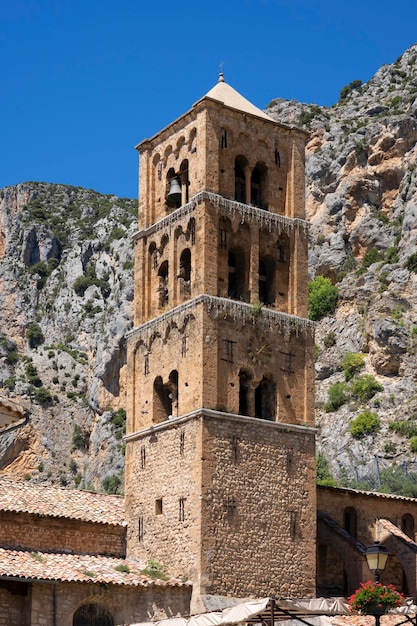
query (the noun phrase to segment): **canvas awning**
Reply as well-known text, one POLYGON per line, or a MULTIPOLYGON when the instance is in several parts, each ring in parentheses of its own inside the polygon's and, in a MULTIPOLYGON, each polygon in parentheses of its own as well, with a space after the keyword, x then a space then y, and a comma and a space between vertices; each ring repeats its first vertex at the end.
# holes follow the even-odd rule
MULTIPOLYGON (((261 624, 265 626, 272 626, 277 621, 295 619, 305 624, 309 624, 308 617, 344 615, 350 615, 348 604, 344 598, 283 599, 263 598, 243 602, 229 608, 200 614, 187 618, 174 618, 151 622, 133 624, 130 626, 233 626, 239 624, 261 624)), ((406 614, 413 614, 417 613, 417 607, 410 602, 405 605, 391 612, 406 614)))

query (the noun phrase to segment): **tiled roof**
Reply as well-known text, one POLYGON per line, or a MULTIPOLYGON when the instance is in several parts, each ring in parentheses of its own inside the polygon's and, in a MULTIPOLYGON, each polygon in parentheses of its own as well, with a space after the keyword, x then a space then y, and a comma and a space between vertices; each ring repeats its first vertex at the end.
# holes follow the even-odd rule
POLYGON ((409 537, 397 526, 393 524, 390 520, 379 518, 378 523, 394 536, 401 541, 406 544, 409 548, 415 552, 417 552, 417 544, 409 537))
POLYGON ((357 494, 372 497, 378 496, 377 497, 382 499, 397 500, 405 501, 416 502, 417 498, 407 496, 403 496, 396 494, 379 492, 371 491, 359 490, 350 488, 319 485, 317 487, 317 491, 325 490, 329 490, 337 492, 341 494, 346 493, 357 494))
POLYGON ((27 481, 15 481, 8 477, 0 476, 0 511, 22 512, 49 517, 62 517, 91 522, 115 525, 125 525, 124 514, 124 499, 120 496, 101 494, 71 489, 64 489, 50 486, 36 485, 27 481))
POLYGON ((21 550, 11 550, 0 548, 0 577, 5 577, 47 581, 105 583, 110 584, 132 586, 182 586, 186 584, 176 579, 170 579, 166 581, 155 579, 142 575, 138 563, 127 560, 101 556, 62 554, 38 552, 32 552, 21 550), (119 571, 115 569, 118 565, 122 569, 128 568, 128 571, 119 571))

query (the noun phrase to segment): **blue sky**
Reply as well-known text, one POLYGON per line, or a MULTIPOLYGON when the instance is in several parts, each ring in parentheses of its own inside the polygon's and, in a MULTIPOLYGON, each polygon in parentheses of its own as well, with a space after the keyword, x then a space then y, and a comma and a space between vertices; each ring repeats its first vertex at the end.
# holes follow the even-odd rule
POLYGON ((124 197, 137 197, 137 155, 133 145, 151 136, 187 110, 217 82, 220 62, 224 63, 225 80, 258 107, 263 108, 273 99, 279 97, 324 105, 335 103, 343 86, 355 79, 366 81, 384 64, 392 63, 411 45, 417 42, 417 0, 349 0, 184 0, 180 2, 132 0, 0 0, 0 187, 30 180, 70 184, 124 197))

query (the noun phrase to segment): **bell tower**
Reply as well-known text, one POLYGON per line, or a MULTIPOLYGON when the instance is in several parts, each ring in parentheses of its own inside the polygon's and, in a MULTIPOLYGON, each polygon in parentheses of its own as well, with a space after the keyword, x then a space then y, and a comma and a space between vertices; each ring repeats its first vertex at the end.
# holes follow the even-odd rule
POLYGON ((304 152, 307 135, 303 130, 279 124, 225 83, 221 73, 218 83, 186 113, 137 148, 140 154, 139 230, 135 236, 135 280, 134 329, 128 333, 126 468, 126 499, 129 555, 158 562, 173 575, 193 580, 194 605, 206 595, 306 597, 315 595, 315 556, 314 327, 307 317, 308 224, 304 211, 304 152))

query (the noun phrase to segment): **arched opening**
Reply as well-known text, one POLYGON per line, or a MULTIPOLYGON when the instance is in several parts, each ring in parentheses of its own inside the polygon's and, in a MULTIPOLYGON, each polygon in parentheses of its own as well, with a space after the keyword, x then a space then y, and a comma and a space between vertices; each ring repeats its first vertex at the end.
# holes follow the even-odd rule
POLYGON ((343 526, 346 531, 352 536, 356 538, 357 536, 357 513, 355 507, 345 507, 343 514, 343 526))
POLYGON ((168 261, 164 261, 161 265, 158 272, 158 282, 159 302, 159 306, 162 307, 166 305, 169 301, 168 282, 168 261))
POLYGON ((182 194, 182 198, 181 203, 182 205, 187 203, 189 199, 189 163, 187 158, 181 163, 180 170, 180 177, 182 194))
POLYGON ((407 513, 402 516, 401 527, 402 531, 410 538, 414 541, 414 531, 415 533, 414 524, 414 518, 411 514, 407 513))
POLYGON ((107 609, 100 605, 95 603, 91 603, 79 607, 75 613, 73 619, 73 626, 114 626, 113 618, 107 609))
POLYGON ((251 182, 250 186, 251 192, 251 196, 250 203, 254 206, 266 209, 268 205, 267 204, 266 190, 267 168, 262 164, 257 164, 252 171, 251 176, 251 182))
POLYGON ((188 249, 184 249, 181 255, 180 260, 180 277, 185 281, 190 281, 191 275, 191 251, 188 249))
POLYGON ((237 300, 245 300, 245 256, 242 250, 238 249, 233 250, 229 250, 228 255, 228 297, 237 300))
POLYGON ((239 202, 246 203, 246 193, 245 172, 245 168, 247 165, 247 161, 242 157, 237 157, 235 160, 235 200, 239 202))
POLYGON ((159 375, 154 382, 154 411, 153 420, 156 424, 166 420, 172 413, 172 395, 168 386, 164 385, 162 378, 159 375))
POLYGON ((274 421, 275 417, 276 393, 276 386, 274 381, 268 376, 265 375, 255 390, 255 417, 266 420, 274 421))
POLYGON ((166 204, 168 209, 172 210, 181 206, 182 194, 181 175, 175 172, 174 168, 170 168, 167 173, 166 178, 166 190, 165 194, 166 204), (176 192, 174 196, 173 194, 174 190, 176 192))
POLYGON ((189 296, 191 293, 191 251, 188 249, 184 249, 180 257, 179 272, 178 277, 180 289, 180 297, 189 296))
POLYGON ((170 416, 177 417, 178 415, 178 370, 174 370, 170 373, 167 385, 168 391, 168 396, 170 400, 171 404, 171 411, 168 416, 169 418, 170 416))
POLYGON ((275 302, 275 263, 273 258, 269 256, 259 260, 259 301, 267 305, 273 305, 275 302))
POLYGON ((250 414, 250 401, 249 394, 251 375, 246 371, 242 369, 239 373, 239 407, 238 412, 240 415, 249 416, 250 414))

